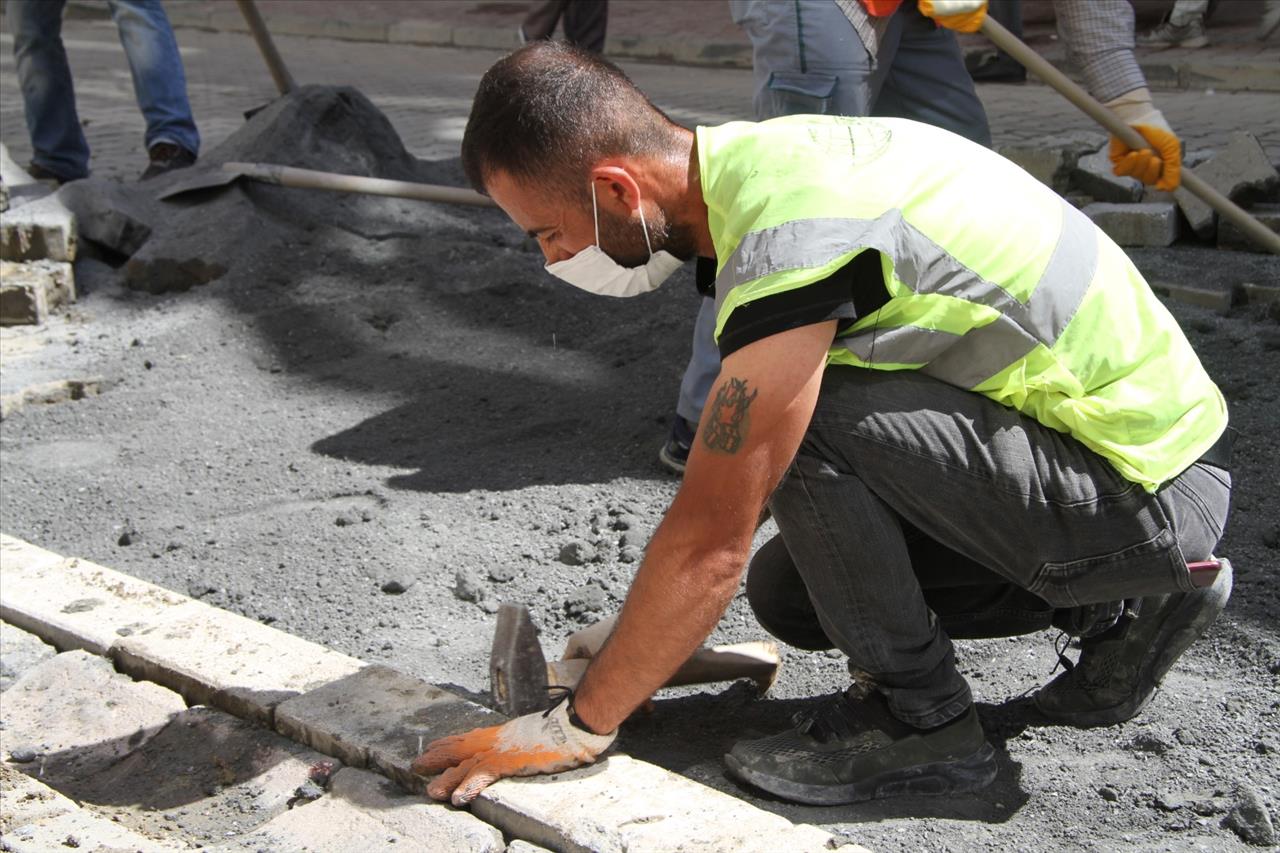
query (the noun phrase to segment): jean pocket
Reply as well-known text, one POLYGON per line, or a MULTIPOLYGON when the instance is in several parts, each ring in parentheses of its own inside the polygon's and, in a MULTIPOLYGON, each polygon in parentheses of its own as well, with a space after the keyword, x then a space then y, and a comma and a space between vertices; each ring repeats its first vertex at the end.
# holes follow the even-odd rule
POLYGON ((1107 554, 1070 561, 1043 563, 1027 588, 1055 607, 1070 607, 1195 589, 1181 551, 1172 532, 1166 527, 1150 540, 1107 554))
POLYGON ((766 88, 773 107, 772 115, 817 114, 826 114, 830 111, 831 99, 839 78, 833 75, 814 73, 786 72, 771 72, 766 88))

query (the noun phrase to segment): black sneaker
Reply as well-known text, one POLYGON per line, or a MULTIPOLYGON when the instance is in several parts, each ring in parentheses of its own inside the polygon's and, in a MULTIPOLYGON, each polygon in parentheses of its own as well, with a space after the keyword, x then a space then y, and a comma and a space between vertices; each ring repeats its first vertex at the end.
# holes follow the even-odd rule
POLYGON ((813 805, 838 805, 892 796, 960 793, 984 788, 994 780, 998 770, 992 746, 987 742, 973 706, 951 722, 932 729, 918 729, 893 718, 881 693, 863 690, 857 686, 830 698, 812 711, 796 715, 797 728, 768 738, 739 742, 725 758, 732 776, 786 800, 813 805))
POLYGON ((186 168, 194 165, 197 159, 196 154, 176 144, 161 142, 152 146, 148 151, 150 161, 148 166, 140 176, 139 180, 146 180, 177 169, 186 168))
POLYGON ((1081 727, 1111 725, 1132 719, 1148 705, 1165 674, 1192 643, 1201 636, 1223 610, 1232 589, 1232 569, 1228 560, 1220 560, 1219 574, 1211 585, 1191 592, 1144 598, 1133 614, 1126 613, 1114 627, 1094 637, 1082 639, 1080 661, 1039 690, 1033 699, 1037 708, 1051 720, 1081 727))
POLYGON ((59 186, 71 180, 42 166, 37 164, 33 161, 27 167, 26 171, 33 179, 43 182, 51 182, 59 186))
POLYGON ((696 433, 696 426, 679 415, 675 415, 671 432, 667 442, 660 450, 658 456, 660 463, 674 474, 683 474, 696 433))
POLYGON ((1021 83, 1025 82, 1027 73, 1025 67, 1013 59, 996 54, 990 54, 968 69, 972 80, 976 82, 990 82, 1021 83))

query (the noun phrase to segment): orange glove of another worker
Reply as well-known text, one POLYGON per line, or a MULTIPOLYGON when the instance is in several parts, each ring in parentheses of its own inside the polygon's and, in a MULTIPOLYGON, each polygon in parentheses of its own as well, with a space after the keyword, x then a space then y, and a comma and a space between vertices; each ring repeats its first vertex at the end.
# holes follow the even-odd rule
POLYGON ((436 800, 450 799, 456 807, 468 804, 493 782, 506 777, 554 773, 591 763, 613 743, 617 732, 598 735, 576 725, 570 719, 570 701, 567 697, 545 712, 537 712, 516 718, 503 725, 478 729, 434 741, 411 765, 412 773, 425 776, 444 771, 428 785, 427 793, 436 800))
POLYGON ((1162 191, 1171 192, 1181 184, 1181 143, 1158 109, 1154 107, 1148 88, 1143 87, 1105 104, 1122 120, 1136 130, 1151 146, 1135 150, 1116 136, 1111 136, 1109 154, 1115 174, 1133 177, 1162 191))
POLYGON ((934 19, 936 23, 943 27, 960 32, 971 33, 979 30, 987 11, 988 0, 919 0, 918 7, 921 14, 934 19))

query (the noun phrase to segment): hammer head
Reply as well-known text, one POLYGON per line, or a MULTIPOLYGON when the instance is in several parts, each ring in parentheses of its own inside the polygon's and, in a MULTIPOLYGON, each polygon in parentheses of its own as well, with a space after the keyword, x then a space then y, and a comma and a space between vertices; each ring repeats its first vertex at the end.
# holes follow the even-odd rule
POLYGON ((513 717, 545 709, 547 702, 547 664, 537 636, 537 630, 526 607, 502 604, 498 613, 497 624, 490 660, 491 692, 496 706, 502 713, 513 717))

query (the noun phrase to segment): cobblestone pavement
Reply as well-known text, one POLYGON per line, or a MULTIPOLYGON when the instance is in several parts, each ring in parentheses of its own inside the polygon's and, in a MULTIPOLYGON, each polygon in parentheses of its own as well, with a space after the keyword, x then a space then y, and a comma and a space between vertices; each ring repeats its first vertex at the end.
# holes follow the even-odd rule
MULTIPOLYGON (((302 83, 350 84, 362 90, 389 116, 411 151, 423 158, 455 157, 477 80, 500 52, 371 43, 285 36, 276 39, 296 79, 302 83)), ((100 175, 130 177, 145 166, 141 145, 144 126, 134 100, 128 69, 111 21, 67 20, 63 33, 75 76, 79 108, 94 155, 93 168, 100 175)), ((243 112, 271 100, 276 92, 249 36, 183 28, 178 31, 193 106, 207 149, 223 139, 243 123, 243 112)), ((1261 139, 1273 161, 1280 161, 1280 98, 1274 93, 1157 92, 1157 101, 1190 150, 1219 147, 1231 131, 1249 129, 1261 139)), ((682 123, 714 123, 750 116, 751 76, 747 70, 702 68, 623 61, 622 65, 656 102, 682 123)), ((1090 122, 1051 90, 1037 83, 1022 86, 987 85, 980 88, 998 144, 1093 127, 1090 122)), ((12 37, 0 32, 0 137, 19 164, 30 157, 12 54, 12 37)))

